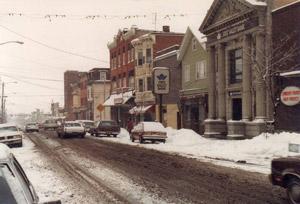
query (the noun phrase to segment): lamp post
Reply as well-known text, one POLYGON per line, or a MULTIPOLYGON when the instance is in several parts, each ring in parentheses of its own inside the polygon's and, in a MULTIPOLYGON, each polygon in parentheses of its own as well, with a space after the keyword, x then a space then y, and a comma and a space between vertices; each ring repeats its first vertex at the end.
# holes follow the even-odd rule
MULTIPOLYGON (((2 84, 2 93, 1 108, 1 123, 4 123, 4 103, 5 105, 4 98, 4 88, 5 84, 3 81, 2 84)), ((15 81, 16 82, 10 82, 6 83, 6 84, 15 83, 19 83, 15 81)))

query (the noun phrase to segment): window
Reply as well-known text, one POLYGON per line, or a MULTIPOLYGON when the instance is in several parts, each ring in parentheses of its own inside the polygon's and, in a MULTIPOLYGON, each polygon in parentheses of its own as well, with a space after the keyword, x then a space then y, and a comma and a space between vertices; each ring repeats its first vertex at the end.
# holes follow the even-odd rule
POLYGON ((202 79, 206 78, 206 61, 199 61, 201 62, 197 62, 196 67, 196 79, 202 79))
POLYGON ((104 72, 100 72, 100 79, 101 81, 105 81, 106 79, 106 73, 104 72))
POLYGON ((112 84, 112 92, 116 92, 116 77, 113 77, 112 84))
POLYGON ((138 85, 139 83, 139 92, 143 92, 143 79, 139 79, 138 83, 139 81, 138 85))
POLYGON ((123 64, 124 66, 126 62, 126 58, 125 47, 123 47, 123 64))
POLYGON ((131 70, 129 73, 129 86, 130 88, 134 88, 134 70, 131 70))
POLYGON ((185 82, 186 82, 190 81, 190 66, 188 65, 186 65, 184 69, 184 76, 185 82))
POLYGON ((196 38, 193 38, 192 43, 192 50, 195 51, 197 47, 196 46, 197 42, 196 38))
POLYGON ((231 82, 232 84, 237 83, 241 83, 242 81, 242 49, 236 49, 238 50, 234 50, 230 51, 230 68, 231 74, 230 72, 231 82))
POLYGON ((121 63, 121 52, 119 48, 118 62, 118 67, 120 67, 121 63))
POLYGON ((114 69, 116 69, 117 65, 117 60, 115 55, 114 60, 114 69))
POLYGON ((131 53, 131 61, 134 61, 134 50, 132 46, 131 53))
POLYGON ((126 84, 126 73, 123 73, 123 87, 127 87, 126 84))
POLYGON ((123 87, 122 86, 121 74, 119 74, 118 79, 118 84, 119 82, 118 87, 119 88, 123 87))
POLYGON ((137 65, 140 66, 144 65, 143 64, 143 54, 144 53, 140 52, 138 54, 138 61, 137 65))
POLYGON ((151 77, 147 77, 147 90, 150 91, 152 90, 152 81, 151 77))
POLYGON ((151 63, 151 48, 147 48, 149 49, 146 49, 146 63, 151 63))

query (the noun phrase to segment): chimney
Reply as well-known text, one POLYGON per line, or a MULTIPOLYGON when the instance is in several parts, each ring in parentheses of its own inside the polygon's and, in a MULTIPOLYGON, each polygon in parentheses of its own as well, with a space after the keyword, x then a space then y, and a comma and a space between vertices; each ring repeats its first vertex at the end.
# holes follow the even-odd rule
POLYGON ((163 32, 170 32, 170 26, 163 26, 163 32))

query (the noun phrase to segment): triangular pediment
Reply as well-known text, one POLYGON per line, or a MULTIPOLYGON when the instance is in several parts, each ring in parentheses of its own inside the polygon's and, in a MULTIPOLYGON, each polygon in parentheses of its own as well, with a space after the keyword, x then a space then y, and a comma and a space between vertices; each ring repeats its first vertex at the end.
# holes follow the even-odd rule
MULTIPOLYGON (((253 8, 253 5, 248 1, 250 0, 215 0, 209 10, 204 20, 201 25, 200 30, 202 32, 203 32, 208 28, 226 21, 249 11, 253 8)), ((254 1, 256 0, 251 0, 254 1)))

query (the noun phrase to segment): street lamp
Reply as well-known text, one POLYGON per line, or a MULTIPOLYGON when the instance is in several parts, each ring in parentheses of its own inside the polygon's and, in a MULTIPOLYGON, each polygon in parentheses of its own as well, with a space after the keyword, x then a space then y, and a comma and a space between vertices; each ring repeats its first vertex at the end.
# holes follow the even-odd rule
POLYGON ((2 45, 6 44, 11 43, 24 44, 24 42, 20 41, 8 41, 6 42, 0 43, 0 45, 2 45))
MULTIPOLYGON (((1 108, 1 123, 4 123, 4 97, 5 99, 4 94, 4 88, 5 84, 3 81, 2 84, 2 93, 1 108)), ((13 82, 7 82, 6 84, 15 83, 19 83, 15 81, 13 82)))

